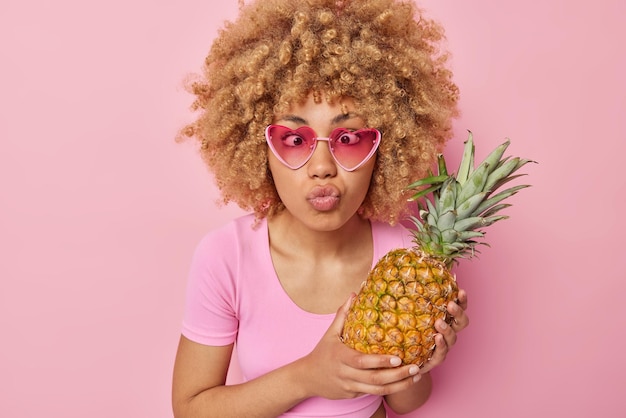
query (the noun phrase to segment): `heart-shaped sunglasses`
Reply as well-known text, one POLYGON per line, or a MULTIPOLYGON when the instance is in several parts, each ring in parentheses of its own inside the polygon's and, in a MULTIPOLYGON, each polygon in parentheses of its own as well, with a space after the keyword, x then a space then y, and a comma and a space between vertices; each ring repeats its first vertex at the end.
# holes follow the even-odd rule
POLYGON ((330 152, 336 163, 346 171, 354 171, 368 161, 375 153, 380 143, 381 134, 377 129, 367 128, 354 131, 344 128, 335 128, 328 137, 318 137, 314 130, 307 126, 302 126, 295 129, 279 125, 269 125, 265 130, 265 136, 269 147, 278 160, 291 169, 299 169, 309 161, 315 151, 318 141, 327 141, 330 152))

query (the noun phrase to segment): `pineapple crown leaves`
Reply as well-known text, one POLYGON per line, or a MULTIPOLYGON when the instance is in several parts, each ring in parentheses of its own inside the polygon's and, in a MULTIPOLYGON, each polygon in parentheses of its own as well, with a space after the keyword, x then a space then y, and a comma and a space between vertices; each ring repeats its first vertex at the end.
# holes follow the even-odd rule
POLYGON ((478 252, 475 246, 488 244, 476 240, 484 237, 483 228, 508 217, 498 213, 511 205, 503 201, 530 185, 520 185, 498 191, 504 184, 523 175, 515 174, 522 166, 535 161, 514 157, 502 157, 510 144, 508 139, 492 151, 478 166, 474 166, 474 154, 475 150, 471 131, 465 145, 461 161, 456 175, 449 174, 442 154, 438 155, 438 172, 409 185, 408 189, 418 190, 408 201, 418 201, 419 217, 409 217, 415 227, 414 240, 421 248, 425 252, 443 260, 448 265, 459 258, 471 258, 478 252))

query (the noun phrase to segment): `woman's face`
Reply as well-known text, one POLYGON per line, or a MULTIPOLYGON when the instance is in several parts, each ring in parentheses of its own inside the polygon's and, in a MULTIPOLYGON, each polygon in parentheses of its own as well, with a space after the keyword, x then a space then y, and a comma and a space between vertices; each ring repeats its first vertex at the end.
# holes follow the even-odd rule
MULTIPOLYGON (((362 165, 353 171, 347 171, 337 164, 330 152, 327 141, 319 141, 311 157, 302 167, 295 170, 286 166, 272 152, 268 152, 268 163, 278 193, 289 214, 313 230, 330 231, 338 229, 355 216, 368 191, 376 157, 375 154, 362 165)), ((335 128, 345 128, 353 132, 364 127, 364 121, 355 112, 354 103, 348 97, 329 105, 324 99, 319 103, 315 102, 312 93, 303 102, 292 106, 286 114, 277 115, 273 123, 294 129, 304 126, 312 128, 318 137, 327 138, 335 128)))

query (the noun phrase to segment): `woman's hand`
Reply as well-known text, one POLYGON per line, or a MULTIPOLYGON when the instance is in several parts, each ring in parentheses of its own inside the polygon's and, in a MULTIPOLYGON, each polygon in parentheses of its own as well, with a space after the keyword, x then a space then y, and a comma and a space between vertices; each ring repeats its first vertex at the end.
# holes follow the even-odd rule
POLYGON ((447 307, 453 318, 452 324, 448 325, 441 319, 434 324, 439 334, 435 335, 436 348, 430 360, 420 368, 415 365, 401 365, 401 361, 398 357, 390 355, 364 354, 348 347, 341 342, 340 336, 354 295, 339 309, 333 322, 313 351, 301 360, 306 367, 304 371, 309 378, 306 384, 310 396, 319 396, 330 399, 340 399, 353 398, 367 393, 384 396, 409 389, 431 370, 443 362, 450 348, 456 343, 457 333, 468 326, 470 320, 465 312, 467 305, 467 295, 465 291, 459 290, 458 303, 450 302, 447 307))
POLYGON ((318 396, 330 399, 341 399, 352 398, 365 394, 386 395, 407 389, 421 378, 418 367, 414 365, 401 366, 401 360, 396 356, 361 353, 346 346, 340 339, 344 323, 354 294, 349 299, 338 311, 335 319, 325 334, 312 352, 301 360, 306 366, 305 370, 309 378, 308 389, 311 396, 318 396))
POLYGON ((459 290, 458 299, 458 303, 452 302, 448 302, 447 309, 453 319, 450 325, 440 319, 435 322, 435 327, 439 333, 435 337, 436 348, 430 360, 421 367, 420 371, 421 374, 427 373, 435 367, 443 362, 449 350, 457 342, 457 333, 465 328, 469 325, 469 319, 465 311, 467 308, 467 293, 463 290, 459 290))

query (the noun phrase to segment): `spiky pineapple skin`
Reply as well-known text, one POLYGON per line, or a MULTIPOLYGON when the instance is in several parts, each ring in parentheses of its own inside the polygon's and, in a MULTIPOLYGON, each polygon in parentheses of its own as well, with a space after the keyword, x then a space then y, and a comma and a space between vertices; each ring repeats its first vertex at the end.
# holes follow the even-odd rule
POLYGON ((446 307, 449 301, 456 301, 458 297, 458 287, 455 278, 441 261, 427 255, 416 247, 414 248, 392 250, 382 257, 369 273, 366 281, 352 303, 343 328, 342 339, 347 346, 364 353, 397 355, 406 364, 416 364, 421 367, 430 358, 435 347, 434 337, 437 333, 434 324, 438 318, 451 322, 446 307))

